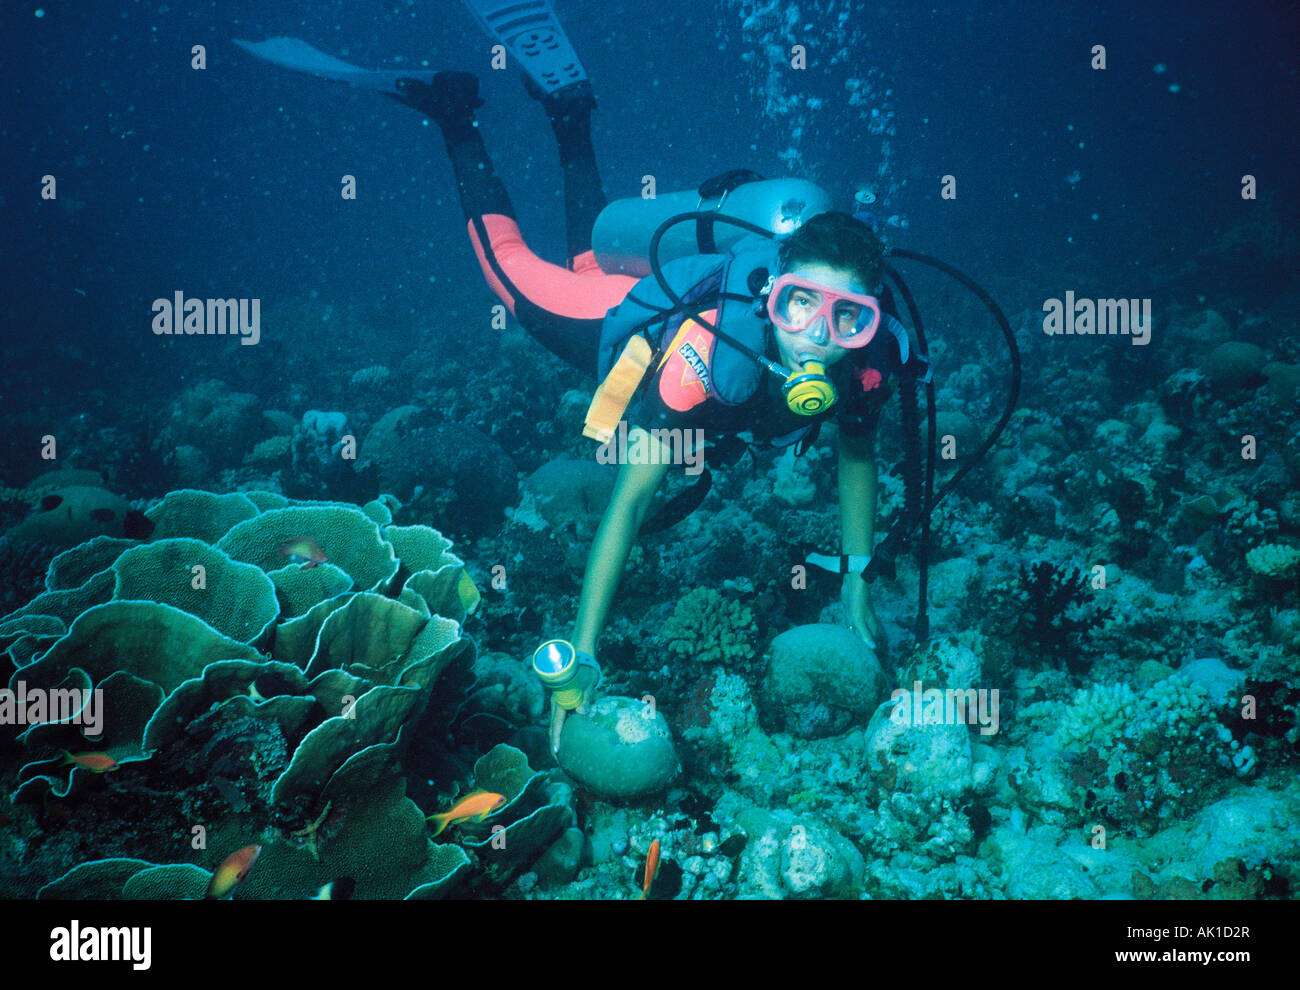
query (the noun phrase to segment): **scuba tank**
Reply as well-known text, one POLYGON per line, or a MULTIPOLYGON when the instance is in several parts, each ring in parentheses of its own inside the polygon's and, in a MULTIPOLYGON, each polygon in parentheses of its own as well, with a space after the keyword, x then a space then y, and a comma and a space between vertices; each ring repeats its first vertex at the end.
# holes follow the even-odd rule
POLYGON ((751 172, 736 170, 704 184, 698 191, 683 191, 650 198, 630 197, 612 201, 599 214, 592 232, 592 249, 600 269, 607 274, 620 273, 640 278, 653 274, 650 243, 658 230, 671 218, 688 213, 696 214, 695 223, 674 225, 662 234, 656 259, 659 264, 694 255, 724 253, 752 232, 725 221, 738 219, 777 237, 790 233, 808 219, 831 208, 831 197, 811 180, 794 178, 763 180, 751 172))

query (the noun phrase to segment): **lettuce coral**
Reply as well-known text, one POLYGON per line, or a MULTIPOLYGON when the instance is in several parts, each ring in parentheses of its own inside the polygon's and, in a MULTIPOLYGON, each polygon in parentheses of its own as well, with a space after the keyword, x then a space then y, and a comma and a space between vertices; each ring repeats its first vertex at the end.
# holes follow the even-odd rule
MULTIPOLYGON (((422 810, 407 797, 400 764, 402 732, 425 710, 444 668, 460 664, 466 677, 474 649, 458 624, 478 598, 448 540, 428 527, 383 527, 355 505, 293 502, 271 493, 173 492, 153 511, 166 538, 142 545, 100 538, 64 553, 50 566, 45 592, 0 621, 0 645, 15 668, 10 689, 100 691, 112 719, 94 740, 69 721, 36 721, 14 741, 29 757, 17 776, 16 802, 41 804, 49 793, 93 820, 124 822, 124 828, 70 829, 48 835, 17 877, 4 877, 0 890, 19 897, 45 884, 44 896, 188 896, 229 851, 257 840, 265 850, 239 897, 305 897, 339 874, 358 877, 358 897, 440 896, 454 888, 472 867, 465 849, 430 843, 422 810), (62 766, 58 751, 108 751, 120 764, 108 787, 87 770, 62 766), (281 542, 309 535, 327 547, 332 563, 308 569, 286 564, 281 542), (190 863, 176 863, 175 835, 200 822, 208 845, 194 848, 190 863), (207 588, 195 586, 192 565, 204 565, 207 588), (52 885, 48 880, 85 859, 52 885)), ((554 808, 528 830, 538 847, 551 841, 569 823, 564 809, 554 808)))

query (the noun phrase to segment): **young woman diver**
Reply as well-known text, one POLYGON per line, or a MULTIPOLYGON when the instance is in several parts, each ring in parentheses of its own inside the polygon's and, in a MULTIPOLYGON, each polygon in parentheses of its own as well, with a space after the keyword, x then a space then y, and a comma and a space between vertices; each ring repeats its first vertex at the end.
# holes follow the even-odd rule
MULTIPOLYGON (((737 334, 732 324, 755 319, 753 294, 763 302, 762 356, 789 372, 809 369, 830 388, 839 434, 840 528, 843 554, 866 557, 873 551, 877 477, 872 434, 891 379, 902 372, 909 354, 906 332, 886 312, 882 287, 883 246, 869 227, 841 213, 811 216, 777 244, 763 237, 733 252, 728 281, 750 286, 744 300, 699 290, 699 273, 722 267, 722 257, 682 259, 663 265, 663 276, 686 291, 694 288, 703 321, 669 311, 653 275, 642 280, 600 270, 592 250, 592 229, 606 203, 592 147, 589 121, 596 104, 588 80, 574 82, 548 93, 529 87, 546 112, 557 141, 563 174, 568 256, 565 266, 545 262, 530 251, 520 233, 509 196, 495 173, 474 115, 481 102, 475 75, 441 72, 428 81, 401 79, 397 97, 439 126, 454 172, 469 236, 488 284, 531 335, 560 358, 593 374, 608 370, 629 329, 663 316, 661 326, 647 327, 661 350, 625 414, 629 445, 658 447, 658 454, 621 465, 610 501, 590 549, 572 640, 543 644, 534 660, 540 673, 568 686, 552 693, 551 745, 557 749, 566 711, 584 705, 598 678, 597 643, 632 546, 673 458, 661 430, 681 430, 686 438, 751 432, 759 444, 780 446, 809 441, 818 424, 833 413, 831 403, 812 417, 792 411, 782 383, 743 359, 706 327, 737 334)), ((846 573, 841 593, 849 624, 867 642, 883 648, 883 633, 861 574, 846 573)))
MULTIPOLYGON (((551 690, 551 746, 557 751, 566 712, 584 707, 598 683, 597 643, 634 540, 657 523, 646 517, 675 454, 661 438, 727 437, 746 431, 757 445, 806 447, 829 417, 837 421, 841 555, 809 555, 808 562, 844 574, 841 595, 848 623, 860 637, 882 651, 887 647, 863 577, 868 567, 888 573, 899 546, 919 526, 922 550, 918 636, 923 637, 925 584, 924 550, 929 512, 991 446, 1011 415, 1018 385, 1018 360, 1009 326, 992 300, 967 277, 932 258, 896 249, 891 253, 936 266, 974 291, 993 311, 1012 350, 1013 390, 1002 420, 969 462, 933 497, 933 458, 922 494, 919 463, 909 477, 909 507, 890 539, 875 547, 877 477, 873 438, 880 410, 897 382, 929 381, 929 367, 893 313, 885 273, 901 288, 923 351, 921 323, 906 288, 886 264, 884 246, 871 228, 846 214, 828 211, 825 194, 800 179, 761 183, 753 173, 731 172, 701 186, 699 202, 718 198, 713 211, 684 213, 659 224, 639 265, 623 265, 616 250, 605 250, 607 272, 597 261, 592 232, 619 204, 607 206, 591 142, 592 88, 557 25, 523 26, 507 4, 498 20, 479 18, 524 65, 527 90, 543 105, 557 142, 563 177, 568 256, 563 266, 540 260, 523 241, 509 196, 494 169, 477 124, 478 78, 471 73, 358 69, 292 38, 238 44, 253 54, 290 68, 387 93, 438 125, 451 163, 470 240, 487 283, 531 335, 561 359, 602 379, 589 415, 587 435, 607 440, 615 423, 625 423, 629 446, 657 453, 622 462, 611 497, 590 549, 572 639, 544 642, 533 655, 534 668, 551 690), (762 205, 758 226, 721 215, 720 205, 783 183, 787 196, 762 205), (670 227, 685 220, 695 223, 694 253, 676 248, 672 259, 660 265, 661 240, 670 227), (725 250, 716 225, 723 223, 760 235, 738 240, 733 229, 725 250), (598 414, 603 393, 621 391, 611 407, 598 414)), ((644 230, 622 231, 624 241, 645 243, 644 230)), ((909 426, 920 444, 913 398, 909 426)), ((495 0, 466 0, 477 13, 495 0)), ((933 450, 933 389, 929 448, 933 450)))

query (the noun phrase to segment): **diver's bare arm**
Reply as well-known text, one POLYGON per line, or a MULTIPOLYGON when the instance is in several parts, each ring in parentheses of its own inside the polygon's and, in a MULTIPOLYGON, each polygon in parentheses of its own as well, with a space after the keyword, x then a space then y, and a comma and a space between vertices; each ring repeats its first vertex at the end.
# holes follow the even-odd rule
MULTIPOLYGON (((861 438, 840 435, 838 479, 843 553, 851 555, 871 554, 874 547, 874 528, 877 494, 877 473, 873 435, 861 438)), ((850 627, 881 652, 887 649, 883 629, 871 606, 868 586, 858 571, 843 575, 841 598, 845 606, 850 627)))
MULTIPOLYGON (((625 566, 628 555, 653 498, 665 475, 672 451, 660 443, 659 464, 626 464, 621 467, 614 489, 589 553, 574 634, 574 646, 595 657, 597 641, 625 566)), ((638 439, 639 427, 629 432, 629 445, 657 443, 648 436, 638 439)))
POLYGON ((863 437, 852 437, 841 434, 839 449, 838 484, 842 539, 842 552, 846 554, 870 554, 874 546, 874 534, 878 479, 874 445, 874 434, 863 437))

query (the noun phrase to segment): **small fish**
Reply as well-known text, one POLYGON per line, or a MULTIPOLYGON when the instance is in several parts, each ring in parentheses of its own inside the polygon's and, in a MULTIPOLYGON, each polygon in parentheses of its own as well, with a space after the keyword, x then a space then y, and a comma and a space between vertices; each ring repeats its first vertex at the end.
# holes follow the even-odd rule
POLYGON ((877 194, 873 184, 864 181, 856 184, 854 192, 854 200, 859 204, 863 206, 869 206, 875 203, 877 199, 877 194))
POLYGON ((481 600, 481 596, 474 582, 467 572, 462 571, 458 584, 457 592, 460 601, 467 614, 472 614, 478 606, 481 600))
POLYGON ((433 834, 434 838, 449 825, 465 821, 482 821, 506 800, 504 796, 498 793, 482 791, 475 791, 459 801, 448 811, 428 816, 427 820, 437 822, 437 827, 433 834))
POLYGON ((112 757, 105 753, 99 753, 93 752, 74 755, 64 748, 61 752, 64 756, 63 765, 71 764, 96 773, 104 773, 118 769, 119 765, 112 757))
POLYGON ((261 850, 261 845, 249 845, 233 853, 224 860, 212 876, 205 895, 207 899, 220 899, 231 893, 236 886, 248 875, 261 850))
POLYGON ((312 537, 303 537, 282 544, 280 553, 296 563, 302 563, 302 569, 307 569, 328 561, 326 555, 312 537))
POLYGON ((312 899, 317 900, 349 900, 355 888, 355 880, 350 877, 341 877, 321 887, 317 893, 312 899))
POLYGON ((657 874, 660 860, 661 847, 659 840, 655 838, 652 842, 648 852, 643 874, 642 889, 638 899, 642 900, 646 899, 657 874))

